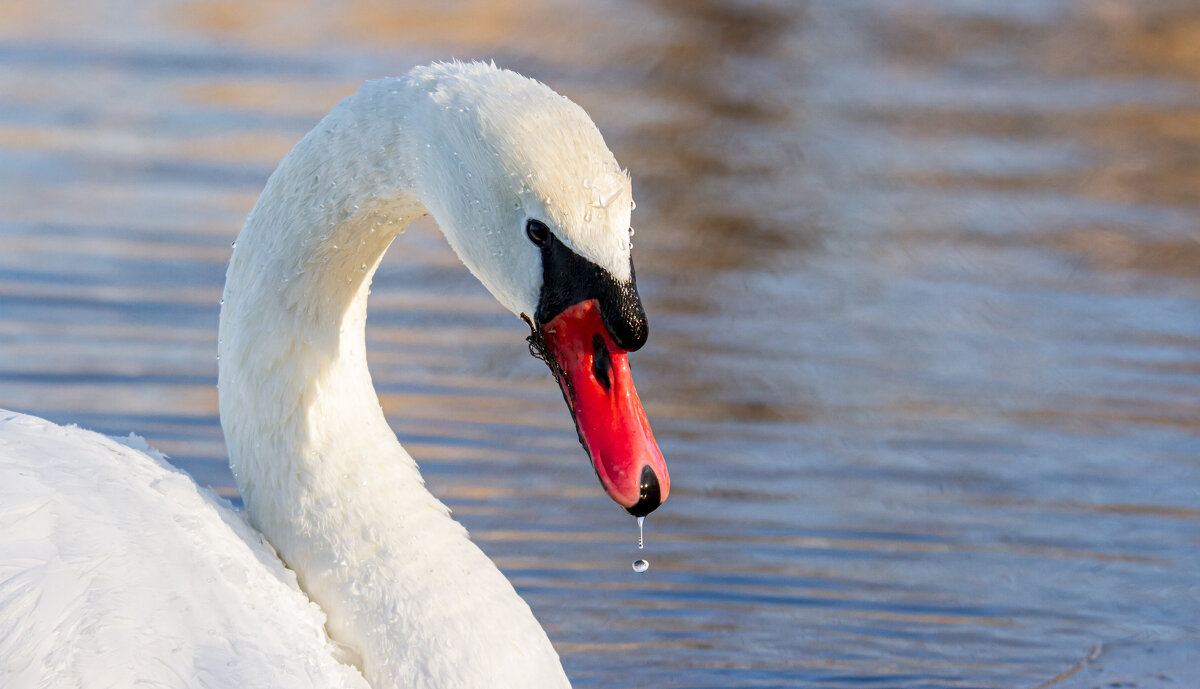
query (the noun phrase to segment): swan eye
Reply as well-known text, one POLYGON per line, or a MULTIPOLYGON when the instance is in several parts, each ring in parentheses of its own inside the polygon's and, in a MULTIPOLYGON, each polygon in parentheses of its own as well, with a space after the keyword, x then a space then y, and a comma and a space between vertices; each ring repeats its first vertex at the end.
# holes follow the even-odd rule
POLYGON ((533 243, 539 247, 544 246, 548 243, 550 236, 550 231, 547 225, 540 221, 535 219, 531 219, 527 221, 526 230, 526 234, 533 243))

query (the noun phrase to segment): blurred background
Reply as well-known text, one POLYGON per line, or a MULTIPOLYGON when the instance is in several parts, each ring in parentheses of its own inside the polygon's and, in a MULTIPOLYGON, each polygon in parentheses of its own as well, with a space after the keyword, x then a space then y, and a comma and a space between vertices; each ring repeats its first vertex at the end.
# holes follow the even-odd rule
POLYGON ((542 80, 587 108, 634 182, 637 274, 652 326, 650 344, 631 358, 640 392, 672 471, 672 500, 647 520, 648 574, 634 575, 636 526, 601 493, 549 372, 526 352, 525 329, 466 273, 432 224, 417 225, 399 240, 377 276, 368 328, 373 374, 389 419, 429 481, 533 605, 577 687, 985 687, 1200 686, 1200 20, 1196 0, 556 0, 302 1, 8 0, 0 8, 0 405, 117 435, 137 431, 205 485, 236 501, 217 417, 215 344, 219 297, 231 243, 273 166, 320 117, 365 79, 398 74, 429 60, 485 58, 542 80))

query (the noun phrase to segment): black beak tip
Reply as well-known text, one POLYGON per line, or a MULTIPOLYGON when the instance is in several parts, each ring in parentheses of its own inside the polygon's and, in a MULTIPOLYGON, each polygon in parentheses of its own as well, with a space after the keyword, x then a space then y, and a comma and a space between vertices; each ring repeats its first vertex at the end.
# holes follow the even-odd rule
POLYGON ((639 501, 630 507, 625 508, 627 512, 636 517, 643 517, 649 514, 659 507, 662 503, 660 486, 656 475, 650 466, 644 466, 641 475, 639 501))

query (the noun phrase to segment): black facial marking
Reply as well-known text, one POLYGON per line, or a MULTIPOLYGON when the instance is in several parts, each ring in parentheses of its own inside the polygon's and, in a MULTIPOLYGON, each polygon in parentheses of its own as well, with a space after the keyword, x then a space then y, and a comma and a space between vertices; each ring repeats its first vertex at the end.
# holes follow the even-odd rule
POLYGON ((607 391, 611 391, 612 387, 610 372, 612 368, 611 358, 604 340, 600 334, 593 335, 593 373, 595 377, 607 391))
MULTIPOLYGON (((628 351, 635 351, 645 344, 648 334, 648 323, 636 286, 632 263, 630 267, 630 279, 626 282, 619 282, 607 271, 572 251, 551 232, 547 232, 546 242, 540 245, 543 269, 543 282, 535 317, 538 324, 545 324, 573 305, 592 299, 598 299, 603 323, 617 345, 628 351)), ((543 223, 531 220, 527 227, 536 222, 544 227, 543 223)))

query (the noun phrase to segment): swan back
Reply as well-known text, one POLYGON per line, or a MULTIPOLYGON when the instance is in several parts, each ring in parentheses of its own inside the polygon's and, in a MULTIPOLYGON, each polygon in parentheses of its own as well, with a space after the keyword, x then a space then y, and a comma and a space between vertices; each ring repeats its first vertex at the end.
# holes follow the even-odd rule
POLYGON ((165 462, 136 437, 119 441, 77 428, 63 428, 37 418, 0 410, 0 465, 6 469, 0 491, 0 577, 0 687, 114 687, 118 686, 233 687, 277 686, 367 688, 356 669, 334 661, 334 649, 324 631, 325 616, 297 587, 294 576, 229 505, 165 462))

